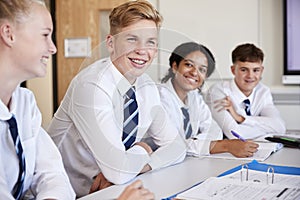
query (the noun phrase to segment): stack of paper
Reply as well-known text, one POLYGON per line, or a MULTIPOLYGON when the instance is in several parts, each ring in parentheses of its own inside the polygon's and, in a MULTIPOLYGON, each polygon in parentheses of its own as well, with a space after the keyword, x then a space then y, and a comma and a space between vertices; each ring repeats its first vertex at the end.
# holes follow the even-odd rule
POLYGON ((271 176, 266 176, 267 172, 263 172, 254 170, 248 170, 249 176, 248 180, 246 181, 245 177, 245 172, 240 170, 231 174, 221 177, 213 177, 208 179, 202 183, 180 194, 175 198, 180 199, 187 199, 191 200, 195 199, 200 200, 200 199, 231 200, 246 200, 250 199, 256 200, 260 199, 267 200, 271 199, 282 200, 300 200, 300 176, 293 175, 279 174, 275 174, 274 182, 272 185, 270 180, 271 176))

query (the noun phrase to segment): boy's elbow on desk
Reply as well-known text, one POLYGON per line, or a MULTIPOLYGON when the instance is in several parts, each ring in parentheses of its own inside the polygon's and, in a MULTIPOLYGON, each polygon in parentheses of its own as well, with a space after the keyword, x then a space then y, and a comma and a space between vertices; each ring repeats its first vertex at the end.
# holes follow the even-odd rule
POLYGON ((135 178, 138 174, 132 173, 127 173, 117 172, 115 173, 109 173, 106 175, 105 173, 105 178, 106 176, 107 180, 114 184, 118 185, 120 184, 124 184, 128 182, 129 182, 135 178))

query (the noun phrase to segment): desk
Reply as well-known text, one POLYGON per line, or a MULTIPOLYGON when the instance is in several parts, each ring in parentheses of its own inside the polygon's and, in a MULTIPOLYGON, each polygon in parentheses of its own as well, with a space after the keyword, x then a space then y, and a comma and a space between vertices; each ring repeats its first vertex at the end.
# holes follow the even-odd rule
MULTIPOLYGON (((231 160, 207 158, 199 158, 187 157, 184 162, 179 164, 155 171, 148 172, 137 177, 139 179, 143 181, 144 186, 155 194, 156 199, 166 198, 178 193, 212 176, 217 176, 222 173, 241 164, 249 162, 244 160, 231 160)), ((289 166, 300 167, 300 149, 284 148, 273 154, 262 163, 268 163, 268 164, 289 166)), ((123 190, 127 184, 125 185, 115 185, 79 199, 82 200, 96 200, 116 199, 117 197, 123 190)))

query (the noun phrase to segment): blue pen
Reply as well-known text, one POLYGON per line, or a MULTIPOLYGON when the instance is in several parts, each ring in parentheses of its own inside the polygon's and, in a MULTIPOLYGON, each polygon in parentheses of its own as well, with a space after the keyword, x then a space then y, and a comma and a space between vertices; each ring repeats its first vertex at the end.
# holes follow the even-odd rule
POLYGON ((232 135, 233 135, 239 139, 240 140, 244 142, 246 142, 246 140, 237 133, 233 131, 231 131, 232 135))

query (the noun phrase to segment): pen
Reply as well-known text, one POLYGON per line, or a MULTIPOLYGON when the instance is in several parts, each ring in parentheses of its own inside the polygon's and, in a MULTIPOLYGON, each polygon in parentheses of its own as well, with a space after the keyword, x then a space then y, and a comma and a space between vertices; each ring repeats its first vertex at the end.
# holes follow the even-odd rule
POLYGON ((232 135, 233 135, 239 139, 240 140, 244 142, 246 142, 246 140, 237 133, 233 131, 231 131, 232 135))
POLYGON ((275 197, 279 198, 284 192, 288 190, 288 188, 285 188, 275 197))

